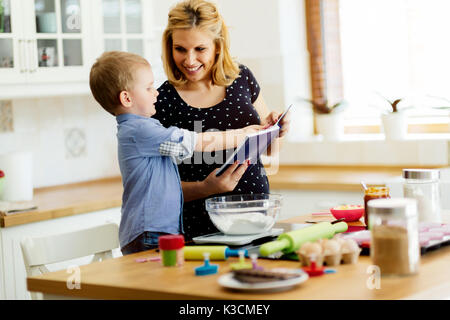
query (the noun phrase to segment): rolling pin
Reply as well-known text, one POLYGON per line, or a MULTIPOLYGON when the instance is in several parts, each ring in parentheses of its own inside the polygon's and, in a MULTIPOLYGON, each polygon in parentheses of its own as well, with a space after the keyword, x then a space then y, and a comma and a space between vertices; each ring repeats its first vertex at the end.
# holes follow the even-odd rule
MULTIPOLYGON (((239 257, 238 250, 231 249, 226 246, 186 246, 183 248, 185 260, 204 260, 203 253, 208 252, 210 253, 209 260, 225 260, 229 257, 239 257)), ((246 256, 247 254, 247 250, 243 250, 246 256)))
POLYGON ((284 253, 289 253, 298 250, 302 244, 309 241, 313 241, 324 238, 332 238, 337 233, 347 231, 348 227, 347 223, 343 222, 340 222, 333 224, 329 222, 322 222, 312 226, 282 234, 278 236, 277 240, 265 243, 259 249, 261 256, 268 256, 271 254, 282 251, 284 253))

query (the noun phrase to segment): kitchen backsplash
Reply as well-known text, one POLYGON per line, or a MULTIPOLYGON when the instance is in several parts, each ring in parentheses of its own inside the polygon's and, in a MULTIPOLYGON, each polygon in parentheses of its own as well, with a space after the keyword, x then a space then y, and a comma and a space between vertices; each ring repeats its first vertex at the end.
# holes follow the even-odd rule
POLYGON ((12 102, 10 101, 0 101, 0 133, 11 132, 13 131, 13 123, 12 106, 12 102))
POLYGON ((42 187, 76 182, 120 175, 117 158, 116 127, 115 119, 107 113, 89 96, 78 96, 76 97, 55 97, 49 98, 13 100, 11 110, 12 115, 11 119, 4 119, 3 114, 5 107, 5 102, 1 106, 1 116, 0 127, 14 123, 13 130, 0 130, 0 154, 22 151, 31 151, 33 155, 33 181, 34 187, 42 187))

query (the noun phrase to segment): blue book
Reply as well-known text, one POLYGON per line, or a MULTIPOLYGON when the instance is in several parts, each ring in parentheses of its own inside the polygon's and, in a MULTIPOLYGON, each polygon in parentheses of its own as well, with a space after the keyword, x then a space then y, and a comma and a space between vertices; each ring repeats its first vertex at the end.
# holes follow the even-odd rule
POLYGON ((220 176, 226 169, 236 161, 239 161, 242 165, 246 160, 250 160, 250 164, 256 164, 258 157, 265 152, 274 139, 278 138, 281 127, 280 123, 281 119, 285 116, 292 106, 291 104, 284 113, 280 117, 274 125, 266 129, 250 135, 246 136, 244 141, 234 152, 219 169, 216 174, 216 176, 220 176))

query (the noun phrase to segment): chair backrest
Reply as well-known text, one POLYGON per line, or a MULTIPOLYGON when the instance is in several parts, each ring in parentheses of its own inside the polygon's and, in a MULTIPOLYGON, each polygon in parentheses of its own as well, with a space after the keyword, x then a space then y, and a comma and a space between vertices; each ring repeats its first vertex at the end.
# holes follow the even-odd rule
MULTIPOLYGON (((119 231, 118 225, 114 223, 108 223, 106 224, 62 234, 58 234, 41 237, 24 237, 21 242, 21 247, 26 270, 28 276, 33 276, 48 272, 46 265, 84 257, 94 255, 92 262, 112 258, 112 250, 119 247, 118 231, 119 231)), ((36 299, 42 296, 32 292, 31 295, 32 299, 36 299)))

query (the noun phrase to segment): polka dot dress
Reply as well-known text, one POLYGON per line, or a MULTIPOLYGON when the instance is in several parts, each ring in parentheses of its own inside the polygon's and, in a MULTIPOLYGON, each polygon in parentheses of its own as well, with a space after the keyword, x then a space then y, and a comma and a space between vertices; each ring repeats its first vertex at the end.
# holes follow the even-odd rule
MULTIPOLYGON (((260 90, 258 83, 249 69, 241 64, 240 76, 231 85, 226 88, 226 94, 224 100, 213 106, 206 108, 198 108, 192 107, 182 100, 175 89, 168 81, 164 82, 158 90, 159 94, 157 103, 155 104, 157 112, 154 117, 160 121, 165 127, 174 126, 197 132, 204 132, 208 130, 223 131, 242 128, 249 125, 260 124, 260 118, 252 104, 258 97, 260 90)), ((204 180, 214 169, 220 167, 227 157, 233 153, 234 149, 224 150, 225 151, 207 152, 195 152, 193 156, 178 165, 181 180, 188 182, 204 180)), ((183 226, 186 238, 190 239, 197 236, 218 232, 210 220, 205 207, 205 199, 199 199, 194 201, 185 202, 183 208, 183 226)), ((234 194, 246 194, 269 193, 269 185, 266 173, 259 158, 257 163, 249 167, 234 190, 228 193, 214 196, 234 194)))

